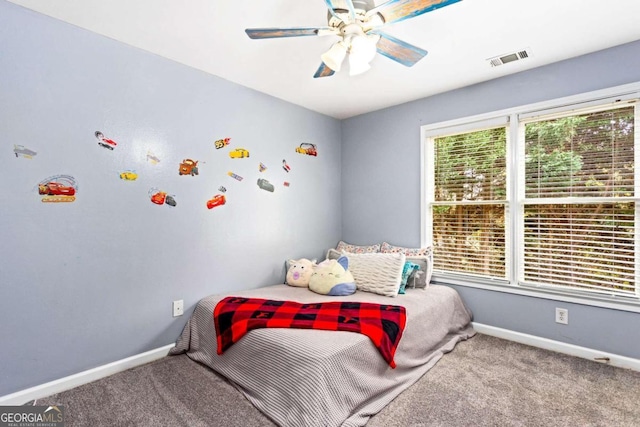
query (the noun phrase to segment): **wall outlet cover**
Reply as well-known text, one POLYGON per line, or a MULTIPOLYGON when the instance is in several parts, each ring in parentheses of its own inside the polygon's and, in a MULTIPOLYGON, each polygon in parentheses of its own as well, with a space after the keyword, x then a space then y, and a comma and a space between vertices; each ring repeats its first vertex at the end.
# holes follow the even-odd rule
POLYGON ((175 300, 177 301, 173 301, 173 317, 178 317, 183 315, 184 313, 184 307, 183 300, 175 300))

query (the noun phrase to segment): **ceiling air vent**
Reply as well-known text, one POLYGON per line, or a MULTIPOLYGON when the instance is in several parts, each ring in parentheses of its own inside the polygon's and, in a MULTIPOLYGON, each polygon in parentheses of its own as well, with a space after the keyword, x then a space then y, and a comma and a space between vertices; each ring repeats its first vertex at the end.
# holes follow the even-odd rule
POLYGON ((527 49, 491 58, 487 60, 492 67, 500 66, 512 62, 528 58, 528 57, 532 56, 531 50, 528 47, 527 49))

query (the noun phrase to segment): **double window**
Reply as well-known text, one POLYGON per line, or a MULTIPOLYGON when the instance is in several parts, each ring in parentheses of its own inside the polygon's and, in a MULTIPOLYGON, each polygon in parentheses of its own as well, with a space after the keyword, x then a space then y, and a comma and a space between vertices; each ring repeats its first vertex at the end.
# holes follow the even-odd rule
POLYGON ((634 127, 639 115, 635 101, 627 99, 589 103, 588 107, 575 105, 537 112, 510 112, 498 117, 446 127, 433 127, 425 132, 425 237, 434 247, 434 276, 483 283, 494 283, 517 287, 543 288, 557 292, 610 298, 634 300, 640 298, 639 270, 640 246, 639 234, 640 220, 636 186, 640 181, 635 165, 636 153, 640 147, 640 132, 634 127))

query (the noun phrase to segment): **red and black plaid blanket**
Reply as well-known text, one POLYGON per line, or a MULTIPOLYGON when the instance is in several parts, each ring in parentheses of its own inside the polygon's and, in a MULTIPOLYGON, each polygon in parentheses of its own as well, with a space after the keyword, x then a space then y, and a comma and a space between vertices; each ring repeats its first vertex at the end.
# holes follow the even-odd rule
POLYGON ((395 369, 394 355, 402 335, 406 321, 406 311, 404 307, 360 302, 341 302, 341 301, 305 304, 296 302, 237 297, 226 297, 217 304, 214 310, 214 320, 217 336, 217 353, 221 354, 251 330, 264 327, 314 329, 348 331, 361 333, 369 337, 391 367, 395 369))

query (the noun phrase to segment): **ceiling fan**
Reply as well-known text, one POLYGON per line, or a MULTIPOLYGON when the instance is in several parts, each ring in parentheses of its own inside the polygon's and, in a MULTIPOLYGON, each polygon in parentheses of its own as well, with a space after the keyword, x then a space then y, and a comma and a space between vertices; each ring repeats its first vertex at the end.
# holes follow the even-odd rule
POLYGON ((412 66, 426 55, 427 51, 397 39, 381 31, 384 26, 420 15, 457 2, 461 0, 390 0, 376 7, 373 0, 325 0, 328 8, 328 26, 312 28, 299 27, 293 28, 253 28, 244 30, 251 39, 336 35, 341 38, 328 51, 321 55, 322 62, 313 78, 330 76, 341 69, 341 65, 348 53, 349 57, 350 76, 360 74, 370 69, 370 63, 377 52, 408 67, 412 66))

